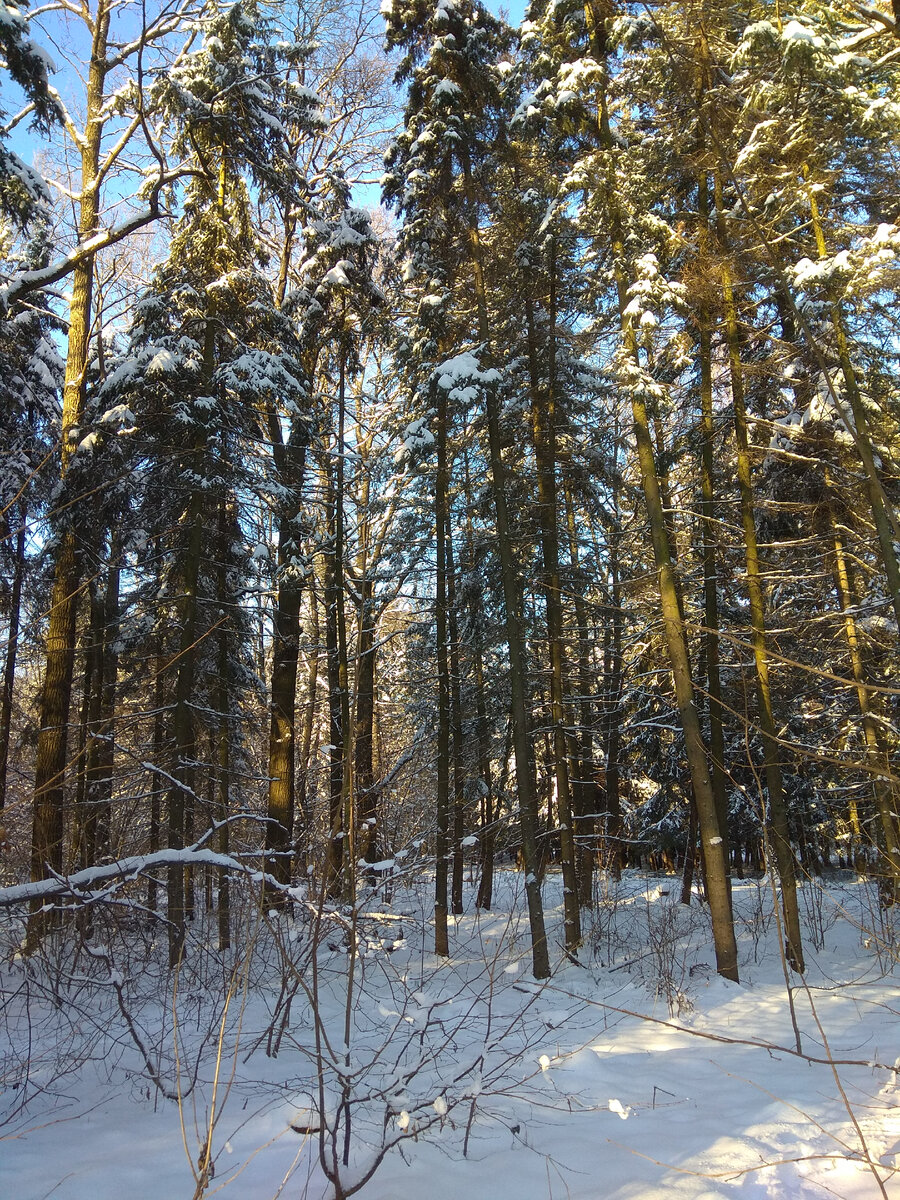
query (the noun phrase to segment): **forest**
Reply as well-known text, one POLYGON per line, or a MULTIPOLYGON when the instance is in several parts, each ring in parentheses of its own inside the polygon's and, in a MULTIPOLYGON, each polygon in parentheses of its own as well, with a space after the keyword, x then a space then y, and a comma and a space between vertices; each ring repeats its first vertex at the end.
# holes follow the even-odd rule
POLYGON ((667 1197, 899 1197, 900 948, 900 0, 536 0, 514 13, 473 0, 203 0, 22 0, 0 11, 0 1168, 24 1200, 156 1196, 394 1200, 400 1195, 645 1200, 667 1197))

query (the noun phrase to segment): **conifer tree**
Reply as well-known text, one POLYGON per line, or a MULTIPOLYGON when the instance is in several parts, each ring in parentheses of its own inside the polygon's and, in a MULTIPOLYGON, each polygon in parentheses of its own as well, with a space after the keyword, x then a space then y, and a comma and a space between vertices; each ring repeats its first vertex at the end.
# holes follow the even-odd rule
MULTIPOLYGON (((27 165, 6 144, 11 125, 27 117, 33 130, 48 135, 53 127, 62 120, 62 110, 48 77, 56 68, 46 51, 30 36, 26 16, 28 4, 7 5, 0 29, 0 55, 10 77, 24 94, 27 104, 0 137, 0 213, 21 227, 47 210, 50 200, 47 184, 34 168, 27 165)), ((46 260, 39 263, 22 263, 19 270, 30 271, 46 265, 46 260)), ((9 112, 0 106, 0 120, 6 121, 9 112)))
MULTIPOLYGON (((289 318, 278 310, 270 284, 261 271, 264 255, 254 230, 249 187, 286 194, 297 187, 296 169, 286 141, 288 124, 308 123, 315 110, 314 96, 284 79, 283 58, 304 54, 304 48, 276 45, 254 8, 238 4, 213 15, 204 25, 202 46, 188 55, 157 86, 157 106, 176 123, 175 150, 192 154, 195 168, 167 259, 137 309, 128 354, 106 382, 107 396, 129 399, 152 440, 147 448, 158 476, 148 497, 153 502, 166 495, 164 527, 176 531, 169 588, 177 617, 177 645, 171 648, 174 686, 171 726, 174 759, 168 796, 168 844, 173 850, 183 847, 196 797, 197 726, 193 703, 201 643, 216 629, 239 636, 234 595, 216 619, 215 570, 205 551, 216 542, 216 522, 239 502, 238 489, 257 487, 247 446, 264 430, 266 409, 290 415, 302 408, 308 395, 298 340, 289 318), (159 491, 163 473, 170 483, 167 493, 159 491)), ((169 867, 170 961, 176 963, 183 949, 186 904, 181 866, 169 867)))
POLYGON ((701 832, 718 967, 721 974, 737 979, 737 953, 727 885, 727 869, 710 773, 710 766, 696 705, 681 586, 674 558, 670 526, 666 520, 665 480, 661 478, 651 429, 653 411, 666 395, 653 370, 653 335, 665 313, 682 300, 677 287, 662 273, 656 250, 665 253, 670 231, 657 215, 647 211, 647 167, 638 138, 631 143, 614 128, 609 70, 613 34, 629 37, 634 29, 628 16, 616 25, 616 5, 592 2, 574 14, 550 6, 534 5, 526 31, 529 39, 538 39, 536 71, 543 78, 533 98, 524 104, 524 115, 555 122, 563 135, 568 133, 569 171, 566 188, 583 196, 581 222, 607 264, 613 282, 622 338, 615 365, 620 386, 632 409, 635 455, 646 505, 658 581, 661 613, 701 832))
MULTIPOLYGON (((410 253, 415 269, 426 272, 433 305, 440 310, 448 290, 466 280, 475 295, 471 337, 479 350, 437 361, 437 434, 440 446, 445 426, 443 393, 474 385, 482 395, 488 432, 490 470, 503 589, 512 700, 512 726, 527 898, 531 925, 534 974, 540 979, 550 973, 537 864, 537 807, 532 769, 527 700, 527 668, 520 584, 511 538, 506 465, 504 461, 501 426, 502 373, 494 363, 495 351, 485 273, 481 218, 501 107, 499 60, 508 42, 508 32, 479 5, 468 0, 442 0, 434 11, 418 2, 393 4, 386 11, 389 45, 404 52, 396 80, 411 83, 404 128, 389 156, 384 196, 396 204, 405 219, 401 245, 410 253)), ((446 568, 444 500, 448 464, 439 461, 436 514, 439 573, 446 568)), ((449 739, 449 702, 445 692, 441 705, 441 741, 449 739)), ((437 360, 449 347, 446 336, 433 347, 437 360)), ((441 608, 447 597, 437 597, 438 620, 442 622, 441 608)), ((439 675, 449 683, 449 666, 439 675)), ((438 906, 445 905, 438 883, 438 906)), ((443 841, 439 836, 439 866, 443 841)))
MULTIPOLYGON (((7 620, 0 701, 0 811, 5 806, 17 659, 23 597, 28 567, 27 548, 29 528, 46 510, 50 496, 43 464, 53 457, 53 434, 63 365, 52 337, 60 326, 51 306, 50 298, 39 291, 26 306, 15 302, 0 321, 0 361, 3 373, 0 388, 0 440, 4 446, 0 471, 0 587, 3 597, 2 609, 7 620)), ((47 232, 39 231, 19 256, 8 246, 4 274, 39 268, 48 258, 47 232)))

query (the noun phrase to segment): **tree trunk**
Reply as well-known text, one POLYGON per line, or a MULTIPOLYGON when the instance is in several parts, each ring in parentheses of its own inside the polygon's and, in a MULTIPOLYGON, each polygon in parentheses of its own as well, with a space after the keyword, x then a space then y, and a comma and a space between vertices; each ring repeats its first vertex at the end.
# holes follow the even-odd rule
POLYGON ((456 600, 456 582, 452 530, 452 515, 448 506, 446 515, 447 523, 445 546, 447 584, 446 588, 451 710, 451 735, 453 774, 451 911, 455 915, 463 914, 463 893, 464 855, 462 843, 465 831, 464 822, 464 768, 460 662, 460 644, 456 600))
MULTIPOLYGON (((857 695, 868 759, 873 769, 873 792, 883 839, 881 851, 886 884, 884 890, 890 904, 900 899, 900 843, 897 832, 896 810, 891 779, 890 755, 882 734, 880 723, 873 712, 853 610, 855 600, 843 540, 835 523, 833 533, 835 583, 840 608, 843 614, 845 633, 853 676, 857 686, 857 695)), ((858 817, 855 825, 859 834, 858 817)))
MULTIPOLYGON (((157 652, 155 660, 155 674, 153 682, 154 713, 153 726, 153 753, 152 766, 161 767, 165 759, 164 659, 162 654, 157 652)), ((156 853, 160 848, 160 832, 161 798, 163 794, 162 777, 155 771, 151 771, 149 780, 150 792, 149 833, 148 853, 156 853)), ((147 907, 150 913, 156 913, 158 906, 158 882, 155 872, 151 872, 148 879, 147 892, 147 907)), ((159 564, 159 550, 157 545, 156 560, 159 564)))
POLYGON ((605 765, 605 797, 607 820, 607 867, 614 879, 619 880, 624 862, 621 793, 621 742, 624 713, 622 701, 624 685, 623 638, 623 617, 619 556, 620 527, 617 520, 609 540, 609 569, 612 612, 609 666, 604 727, 605 765))
POLYGON ((380 856, 380 840, 378 828, 378 794, 375 786, 374 755, 376 652, 375 646, 377 627, 374 593, 374 581, 364 571, 360 584, 360 604, 358 636, 355 735, 355 778, 360 826, 365 832, 364 858, 369 862, 377 862, 380 856))
POLYGON ((449 957, 448 913, 449 909, 448 878, 448 861, 450 818, 451 693, 449 659, 449 635, 447 615, 447 530, 449 475, 447 444, 448 422, 446 390, 438 386, 436 390, 436 429, 437 471, 434 502, 436 537, 436 655, 438 702, 438 719, 436 759, 435 924, 435 955, 449 957))
POLYGON ((353 732, 349 675, 349 655, 347 634, 344 580, 345 562, 345 518, 344 514, 346 390, 347 356, 348 352, 346 331, 341 329, 338 395, 338 448, 336 473, 337 481, 335 504, 335 563, 336 581, 335 594, 338 647, 338 675, 340 694, 340 713, 342 754, 341 801, 343 827, 345 842, 343 877, 343 897, 347 903, 355 902, 357 871, 357 827, 353 775, 353 732))
MULTIPOLYGON (((179 608, 179 624, 180 632, 177 664, 175 705, 173 715, 174 766, 171 773, 173 781, 168 791, 167 836, 169 850, 184 849, 188 807, 193 804, 195 741, 192 702, 196 660, 198 589, 204 530, 203 512, 205 497, 200 491, 192 491, 188 511, 189 538, 185 553, 182 578, 183 593, 179 608)), ((179 964, 184 949, 186 912, 185 869, 180 863, 174 863, 167 868, 167 914, 169 925, 169 966, 174 967, 179 964)))
MULTIPOLYGON (((697 807, 718 972, 728 979, 738 980, 737 950, 728 887, 728 873, 707 756, 696 706, 678 579, 673 565, 668 524, 662 498, 645 398, 638 386, 632 386, 630 398, 642 487, 648 515, 656 565, 661 612, 690 773, 697 807)), ((614 264, 623 341, 627 353, 637 371, 641 370, 639 349, 628 308, 624 244, 620 230, 614 229, 612 233, 614 264)), ((601 139, 609 148, 611 139, 601 92, 601 139)))
MULTIPOLYGON (((581 942, 579 892, 577 876, 564 693, 563 615, 560 581, 558 534, 554 376, 552 368, 548 387, 542 388, 539 374, 538 352, 533 305, 530 297, 525 297, 525 306, 530 378, 532 429, 538 482, 538 512, 543 572, 543 586, 550 667, 550 707, 553 730, 553 770, 556 786, 557 824, 559 828, 563 884, 565 945, 570 954, 577 950, 581 942)), ((550 358, 552 363, 555 330, 551 330, 550 358)), ((555 306, 551 299, 551 315, 555 306)))
POLYGON ((75 785, 69 859, 77 870, 87 868, 94 861, 90 842, 91 824, 87 798, 89 770, 88 751, 90 743, 89 733, 92 722, 96 722, 99 711, 99 691, 97 683, 102 665, 102 618, 96 579, 89 581, 86 589, 88 598, 88 617, 82 636, 83 656, 82 691, 77 738, 77 750, 73 758, 75 785))
MULTIPOLYGON (((220 853, 228 855, 230 847, 230 834, 228 820, 230 813, 230 779, 231 737, 229 691, 230 674, 228 624, 223 621, 217 632, 217 677, 215 690, 218 728, 216 736, 217 746, 217 786, 216 803, 210 811, 221 824, 217 840, 220 853)), ((219 552, 217 568, 217 599, 220 612, 224 613, 233 602, 233 597, 228 595, 225 559, 228 530, 227 498, 223 496, 219 499, 218 531, 219 552)), ((221 952, 229 949, 231 943, 229 870, 225 867, 218 867, 217 914, 218 947, 221 952)), ((291 774, 293 777, 293 761, 291 761, 291 774)))
MULTIPOLYGON (((490 756, 490 735, 487 714, 481 628, 480 594, 473 589, 470 598, 468 614, 472 645, 472 668, 475 691, 476 723, 480 796, 479 807, 480 811, 479 884, 475 908, 489 910, 492 904, 495 845, 496 839, 496 817, 490 756)), ((468 454, 464 452, 465 488, 465 528, 469 579, 476 577, 475 542, 471 505, 472 493, 468 454)))
MULTIPOLYGON (((706 305, 702 303, 699 313, 699 347, 701 438, 701 506, 704 613, 705 630, 703 640, 707 682, 712 782, 730 891, 730 842, 728 834, 728 808, 725 769, 725 750, 720 669, 717 551, 715 516, 713 393, 712 372, 712 321, 706 305)), ((709 254, 709 198, 707 177, 703 173, 698 184, 698 200, 701 255, 709 254)))
MULTIPOLYGON (((47 636, 46 664, 40 703, 40 726, 36 753, 30 878, 35 882, 63 869, 63 818, 67 755, 67 737, 75 654, 75 631, 80 572, 74 523, 69 519, 60 533, 56 551, 47 636)), ((107 68, 106 56, 111 6, 108 0, 100 0, 92 23, 92 42, 87 84, 85 133, 82 146, 80 206, 78 226, 79 242, 86 242, 97 232, 99 212, 99 168, 103 127, 102 116, 107 68)), ((94 259, 89 254, 73 269, 61 427, 61 475, 64 480, 77 445, 84 406, 84 382, 91 329, 94 259)), ((31 904, 25 949, 32 951, 48 928, 48 915, 37 900, 31 904)))
MULTIPOLYGON (((490 384, 485 389, 492 495, 495 508, 508 649, 514 750, 526 892, 532 944, 532 965, 535 978, 547 978, 550 973, 549 953, 545 930, 537 849, 538 810, 532 769, 529 731, 525 640, 521 621, 519 572, 513 555, 506 489, 506 469, 503 461, 499 398, 495 384, 490 384)), ((488 355, 491 341, 477 209, 473 196, 471 170, 463 147, 463 172, 468 212, 470 252, 478 314, 479 333, 488 355)))
MULTIPOLYGON (((761 567, 758 553, 747 413, 744 400, 743 381, 736 302, 731 278, 726 264, 723 275, 727 341, 730 367, 741 512, 744 536, 747 585, 755 663, 759 718, 763 742, 769 809, 767 825, 780 883, 788 962, 797 973, 805 971, 798 905, 794 855, 791 847, 777 735, 772 704, 765 630, 766 620, 761 567)), ((717 211, 721 214, 720 196, 717 189, 717 211)))
POLYGON ((106 586, 101 608, 99 671, 94 684, 97 694, 97 709, 91 725, 87 773, 87 807, 89 826, 87 848, 91 864, 98 862, 110 853, 111 815, 114 766, 114 746, 118 661, 116 647, 119 635, 119 603, 121 539, 115 532, 110 540, 106 586))
POLYGON ((305 849, 311 827, 311 816, 308 796, 310 767, 317 701, 320 641, 319 605, 315 587, 310 586, 309 591, 310 623, 311 643, 307 668, 307 679, 302 732, 301 736, 296 796, 296 807, 307 838, 303 839, 296 830, 293 841, 297 849, 297 870, 305 877, 307 865, 305 849))
MULTIPOLYGON (((294 510, 280 519, 278 533, 278 588, 272 645, 273 662, 271 688, 266 843, 268 871, 279 883, 286 884, 290 881, 293 858, 292 848, 295 798, 295 744, 296 696, 299 650, 301 585, 294 560, 297 552, 296 505, 294 510)), ((302 489, 305 455, 301 449, 299 465, 287 449, 278 456, 282 463, 282 476, 287 474, 288 460, 297 466, 297 478, 291 480, 291 486, 302 489)), ((270 902, 281 906, 285 901, 285 892, 270 888, 270 902)))
POLYGON ((327 464, 323 464, 323 485, 325 493, 326 529, 329 544, 323 555, 323 592, 325 611, 325 640, 328 692, 329 734, 329 823, 326 851, 326 891, 333 898, 339 895, 344 855, 342 790, 344 771, 344 741, 341 720, 341 676, 339 658, 338 613, 338 565, 336 560, 335 491, 331 469, 327 464))
POLYGON ((10 614, 5 655, 2 691, 0 698, 0 818, 4 810, 7 792, 8 767, 17 656, 21 614, 21 600, 26 561, 25 556, 25 541, 27 521, 27 507, 23 500, 14 513, 19 523, 16 535, 15 561, 10 600, 10 614))

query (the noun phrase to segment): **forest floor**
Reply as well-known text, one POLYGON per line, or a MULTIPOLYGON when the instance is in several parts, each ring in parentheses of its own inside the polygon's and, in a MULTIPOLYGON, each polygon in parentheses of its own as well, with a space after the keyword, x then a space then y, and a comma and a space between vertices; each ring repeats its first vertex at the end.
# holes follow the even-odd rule
MULTIPOLYGON (((3 966, 0 996, 0 1194, 23 1200, 184 1200, 221 1193, 244 1200, 334 1196, 319 1160, 320 1142, 348 1192, 374 1167, 358 1194, 365 1200, 504 1200, 614 1200, 725 1197, 841 1198, 900 1197, 900 1077, 892 1069, 900 1053, 900 981, 896 971, 897 941, 869 886, 848 873, 802 887, 808 958, 806 981, 787 988, 767 881, 736 881, 734 895, 741 956, 739 986, 715 975, 706 910, 678 904, 680 879, 632 872, 599 893, 580 966, 562 962, 544 985, 532 979, 520 873, 499 871, 494 912, 475 914, 472 885, 466 888, 465 914, 451 926, 451 959, 431 955, 430 882, 424 877, 364 906, 349 1005, 347 929, 341 914, 272 915, 241 934, 242 954, 205 950, 199 926, 175 987, 151 935, 94 937, 86 949, 3 966), (310 945, 320 935, 314 973, 310 945)), ((560 877, 550 874, 544 888, 552 938, 561 930, 560 877)))

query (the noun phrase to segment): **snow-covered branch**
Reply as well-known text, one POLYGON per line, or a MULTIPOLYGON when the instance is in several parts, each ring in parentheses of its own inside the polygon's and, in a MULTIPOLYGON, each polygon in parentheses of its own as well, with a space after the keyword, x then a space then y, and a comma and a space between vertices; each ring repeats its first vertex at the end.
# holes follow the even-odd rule
POLYGON ((291 890, 266 873, 250 867, 235 857, 205 849, 199 843, 183 849, 164 849, 150 854, 129 856, 110 863, 85 869, 68 875, 57 873, 46 879, 0 889, 0 908, 9 908, 37 901, 46 902, 65 897, 92 903, 104 899, 117 887, 153 869, 181 864, 185 866, 214 866, 243 875, 253 883, 262 883, 287 893, 291 890))
MULTIPOLYGON (((155 195, 148 206, 136 212, 117 225, 105 230, 82 242, 66 255, 44 268, 19 273, 4 287, 0 288, 0 304, 6 309, 15 300, 56 283, 100 251, 119 242, 153 222, 162 215, 155 195)), ((155 191, 179 176, 174 175, 165 179, 155 191)))

